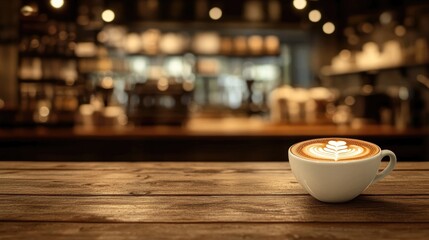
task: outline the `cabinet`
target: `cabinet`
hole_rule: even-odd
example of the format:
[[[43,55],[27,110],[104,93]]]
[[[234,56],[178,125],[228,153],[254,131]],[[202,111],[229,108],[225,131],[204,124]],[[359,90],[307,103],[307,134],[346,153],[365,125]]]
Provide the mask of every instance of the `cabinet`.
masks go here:
[[[18,31],[18,20],[15,14],[19,8],[19,1],[0,1],[0,75],[0,127],[3,126],[10,125],[14,120],[15,108],[17,104],[16,99],[16,71],[17,53]]]
[[[18,96],[19,112],[16,120],[17,124],[24,125],[38,125],[61,126],[74,124],[74,114],[78,106],[79,84],[77,66],[77,59],[74,53],[74,48],[77,40],[75,23],[64,21],[50,20],[44,15],[22,15],[20,21],[20,26],[19,30],[20,40],[18,44],[19,54],[18,52],[17,76]]]

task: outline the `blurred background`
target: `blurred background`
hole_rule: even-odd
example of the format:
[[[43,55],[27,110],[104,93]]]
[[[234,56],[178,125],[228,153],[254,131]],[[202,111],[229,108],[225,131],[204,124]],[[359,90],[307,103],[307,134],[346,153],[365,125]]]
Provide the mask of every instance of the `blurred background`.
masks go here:
[[[219,161],[286,160],[285,151],[294,142],[312,137],[343,136],[365,139],[399,152],[400,160],[429,160],[429,48],[429,1],[417,0],[342,1],[337,0],[101,0],[21,0],[19,1],[0,1],[0,159],[17,160],[214,160]]]

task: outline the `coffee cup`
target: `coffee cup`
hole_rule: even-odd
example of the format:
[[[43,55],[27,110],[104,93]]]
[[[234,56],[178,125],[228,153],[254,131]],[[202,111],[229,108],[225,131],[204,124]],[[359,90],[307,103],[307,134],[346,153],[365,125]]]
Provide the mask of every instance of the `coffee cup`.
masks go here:
[[[373,143],[361,140],[348,138],[318,138],[297,143],[291,146],[288,151],[289,162],[293,173],[300,184],[308,193],[317,199],[324,202],[345,202],[353,199],[362,193],[366,188],[382,179],[390,173],[394,168],[397,162],[395,154],[389,150],[381,150],[379,146]],[[385,169],[380,172],[379,171],[381,161],[385,156],[389,157],[389,163]]]

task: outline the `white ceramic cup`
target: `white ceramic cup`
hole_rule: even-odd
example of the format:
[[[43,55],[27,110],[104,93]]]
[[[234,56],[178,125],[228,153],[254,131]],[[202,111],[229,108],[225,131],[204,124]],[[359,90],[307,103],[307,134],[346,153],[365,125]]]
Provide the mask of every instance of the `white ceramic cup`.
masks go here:
[[[288,149],[289,162],[293,173],[300,184],[310,194],[317,199],[324,202],[345,202],[353,199],[363,192],[366,188],[382,179],[390,173],[394,168],[397,162],[395,154],[389,150],[382,150],[377,146],[380,150],[377,154],[373,156],[355,160],[343,161],[330,161],[310,160],[297,156],[290,151],[292,147]],[[390,157],[389,164],[383,171],[379,172],[380,162],[386,156]]]

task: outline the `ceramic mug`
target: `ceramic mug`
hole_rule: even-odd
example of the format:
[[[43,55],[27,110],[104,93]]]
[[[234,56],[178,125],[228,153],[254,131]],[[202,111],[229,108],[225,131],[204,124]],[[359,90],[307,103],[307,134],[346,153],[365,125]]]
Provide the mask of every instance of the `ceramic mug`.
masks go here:
[[[362,140],[342,138],[324,138],[322,139],[314,139],[298,143],[290,147],[288,151],[289,162],[293,173],[300,184],[307,192],[317,199],[324,202],[345,202],[353,199],[362,193],[366,188],[382,179],[390,173],[395,167],[397,160],[395,154],[389,150],[381,150],[379,146]],[[359,143],[364,143],[374,148],[371,153],[365,154],[361,153],[353,157],[353,151],[348,149],[358,148]],[[383,171],[379,172],[381,160],[386,156],[389,157],[389,163]],[[333,159],[329,159],[329,155],[340,157],[338,160]],[[341,155],[345,156],[348,154],[349,159],[342,160]],[[315,147],[308,146],[308,142],[317,144]],[[301,154],[299,152],[308,151],[309,155]],[[307,149],[295,149],[306,145]],[[348,146],[347,143],[357,143],[357,144]],[[355,153],[360,152],[357,149]]]

